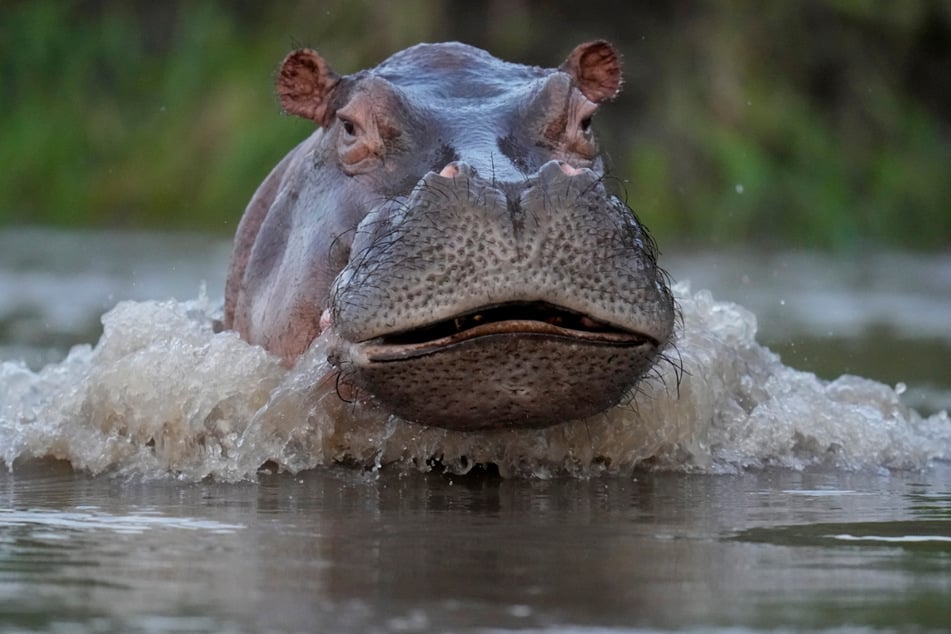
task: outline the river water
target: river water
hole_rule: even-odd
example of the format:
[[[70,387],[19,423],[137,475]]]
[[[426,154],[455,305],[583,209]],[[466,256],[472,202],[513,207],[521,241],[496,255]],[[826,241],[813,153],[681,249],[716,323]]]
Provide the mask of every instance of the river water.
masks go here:
[[[0,632],[385,632],[900,631],[947,631],[951,626],[951,426],[945,411],[951,402],[951,256],[890,253],[838,258],[806,253],[669,253],[662,259],[675,278],[683,317],[676,363],[661,367],[635,401],[595,419],[542,432],[467,435],[422,429],[389,418],[370,403],[342,404],[329,385],[320,343],[290,372],[234,336],[212,333],[229,249],[227,242],[196,236],[57,232],[19,229],[0,232],[0,461]]]

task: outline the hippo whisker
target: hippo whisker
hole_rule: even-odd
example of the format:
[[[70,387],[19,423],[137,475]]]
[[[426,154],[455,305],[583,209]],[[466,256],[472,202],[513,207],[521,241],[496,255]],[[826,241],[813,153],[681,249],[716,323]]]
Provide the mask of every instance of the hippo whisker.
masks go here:
[[[662,370],[662,366],[666,364],[672,368],[675,381],[674,389],[678,398],[679,398],[682,381],[686,372],[683,362],[682,355],[676,345],[671,343],[665,351],[659,353],[657,361],[644,376],[644,380],[636,385],[636,389],[646,391],[646,382],[654,382],[658,381],[664,386],[665,392],[669,394],[670,387],[667,382],[668,375]]]
[[[353,383],[347,380],[344,375],[344,371],[341,369],[336,371],[335,382],[335,393],[340,400],[351,405],[356,400],[349,397],[352,392]],[[350,389],[342,390],[342,386],[346,385]]]

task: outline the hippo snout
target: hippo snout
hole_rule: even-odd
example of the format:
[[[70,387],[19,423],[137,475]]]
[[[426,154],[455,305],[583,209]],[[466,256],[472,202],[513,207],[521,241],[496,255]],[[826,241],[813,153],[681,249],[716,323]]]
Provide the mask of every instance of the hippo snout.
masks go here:
[[[337,326],[339,346],[333,356],[347,380],[378,398],[402,418],[461,430],[505,426],[538,426],[590,416],[619,402],[650,365],[670,336],[673,307],[646,238],[629,209],[607,193],[597,173],[553,160],[519,183],[492,183],[463,162],[454,162],[424,176],[407,199],[373,211],[358,228],[350,263],[336,280],[331,297],[333,321]]]

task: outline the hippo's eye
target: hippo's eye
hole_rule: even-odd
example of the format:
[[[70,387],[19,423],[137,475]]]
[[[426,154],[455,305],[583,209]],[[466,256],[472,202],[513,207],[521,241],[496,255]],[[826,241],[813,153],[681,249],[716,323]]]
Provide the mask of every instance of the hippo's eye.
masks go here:
[[[345,134],[349,136],[354,136],[356,132],[356,127],[353,121],[344,118],[340,118],[341,123],[343,127]]]

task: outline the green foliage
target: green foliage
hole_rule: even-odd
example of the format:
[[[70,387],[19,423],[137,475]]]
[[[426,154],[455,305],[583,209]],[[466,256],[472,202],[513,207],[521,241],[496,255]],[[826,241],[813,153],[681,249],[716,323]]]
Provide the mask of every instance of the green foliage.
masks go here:
[[[416,41],[463,39],[514,61],[554,65],[579,41],[599,35],[614,40],[625,54],[628,83],[621,101],[606,110],[597,123],[630,203],[659,239],[727,243],[741,241],[846,248],[869,242],[928,248],[951,247],[951,142],[951,86],[946,78],[951,56],[951,9],[938,2],[875,3],[820,0],[798,3],[679,2],[677,9],[635,6],[596,11],[576,3],[511,2],[468,3],[433,0],[387,3],[346,1],[277,3],[61,1],[14,2],[0,11],[0,222],[197,229],[232,232],[249,197],[278,159],[313,129],[309,123],[281,115],[272,89],[273,71],[287,50],[302,45],[318,47],[341,73],[361,69]]]
[[[951,180],[945,176],[951,155],[949,112],[940,107],[930,112],[923,101],[931,86],[908,86],[907,69],[913,64],[919,23],[949,22],[949,14],[927,14],[923,3],[879,4],[811,1],[791,10],[789,4],[774,3],[769,11],[698,11],[692,45],[673,51],[657,84],[663,95],[652,100],[645,117],[660,124],[661,130],[631,152],[627,166],[638,197],[649,203],[641,215],[663,240],[679,236],[706,242],[752,241],[847,249],[871,240],[906,247],[940,248],[951,245]],[[928,95],[947,102],[951,93]],[[951,34],[941,45],[951,52]]]

